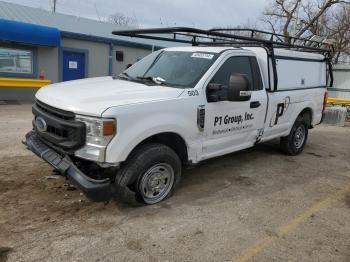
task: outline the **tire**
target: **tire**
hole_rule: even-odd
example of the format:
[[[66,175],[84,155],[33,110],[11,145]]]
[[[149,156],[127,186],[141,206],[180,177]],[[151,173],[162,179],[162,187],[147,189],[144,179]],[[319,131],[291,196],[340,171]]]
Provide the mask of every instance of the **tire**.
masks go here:
[[[288,155],[292,155],[292,156],[300,154],[303,150],[305,146],[308,136],[308,125],[306,121],[302,116],[298,116],[293,126],[289,135],[281,138],[280,143],[282,151]]]
[[[117,175],[114,185],[114,194],[117,200],[130,205],[151,204],[156,204],[171,196],[179,184],[181,176],[181,161],[177,154],[169,147],[162,144],[151,143],[140,146],[134,150],[122,166]]]

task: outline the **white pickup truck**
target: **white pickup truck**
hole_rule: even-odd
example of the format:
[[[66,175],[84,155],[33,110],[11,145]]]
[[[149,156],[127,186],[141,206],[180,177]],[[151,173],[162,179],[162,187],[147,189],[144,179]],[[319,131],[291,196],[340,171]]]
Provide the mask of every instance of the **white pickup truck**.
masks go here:
[[[321,122],[325,106],[327,81],[330,82],[331,69],[326,56],[321,52],[305,51],[276,44],[270,45],[271,41],[266,41],[266,46],[243,45],[237,48],[230,44],[231,34],[214,31],[200,31],[205,35],[226,39],[228,43],[211,45],[174,47],[156,51],[136,63],[118,76],[87,79],[54,84],[41,88],[36,95],[36,101],[33,107],[33,130],[27,134],[25,144],[29,149],[49,163],[94,201],[107,201],[113,197],[126,201],[150,204],[158,203],[171,195],[179,183],[183,167],[196,164],[204,160],[241,150],[272,139],[280,138],[283,151],[292,156],[302,152],[308,138],[308,130]],[[186,29],[188,35],[198,37],[198,30]],[[177,28],[170,32],[184,32]],[[159,35],[163,31],[155,31]]]

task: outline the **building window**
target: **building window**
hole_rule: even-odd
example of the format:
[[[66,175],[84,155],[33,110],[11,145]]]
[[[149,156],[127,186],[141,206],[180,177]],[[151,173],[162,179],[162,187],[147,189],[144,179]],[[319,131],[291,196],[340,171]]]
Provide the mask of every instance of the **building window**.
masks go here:
[[[34,67],[34,51],[29,49],[24,49],[4,47],[0,47],[0,76],[33,77],[35,72]]]

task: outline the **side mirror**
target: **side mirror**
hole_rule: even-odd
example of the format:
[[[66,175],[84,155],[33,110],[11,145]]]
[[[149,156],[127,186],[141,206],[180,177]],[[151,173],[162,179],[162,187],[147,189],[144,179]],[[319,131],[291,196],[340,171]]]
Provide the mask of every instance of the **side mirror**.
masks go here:
[[[241,74],[234,74],[230,76],[229,84],[227,92],[227,100],[230,101],[249,101],[251,97],[251,93],[250,84],[248,79],[245,75]]]

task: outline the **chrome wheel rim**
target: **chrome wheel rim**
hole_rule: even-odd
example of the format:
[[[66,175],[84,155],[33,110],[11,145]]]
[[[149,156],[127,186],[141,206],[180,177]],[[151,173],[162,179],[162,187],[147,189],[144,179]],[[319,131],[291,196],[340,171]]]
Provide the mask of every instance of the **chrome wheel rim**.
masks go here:
[[[305,134],[306,132],[305,127],[304,125],[300,125],[296,130],[294,137],[294,144],[296,148],[296,149],[300,149],[303,145],[305,140]]]
[[[172,167],[168,164],[164,163],[160,163],[153,166],[146,171],[143,175],[141,180],[139,184],[139,188],[142,197],[144,201],[148,204],[153,204],[159,202],[165,198],[169,193],[174,183],[174,171]]]

